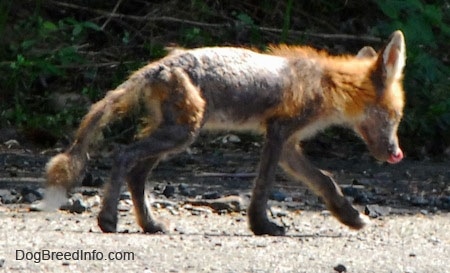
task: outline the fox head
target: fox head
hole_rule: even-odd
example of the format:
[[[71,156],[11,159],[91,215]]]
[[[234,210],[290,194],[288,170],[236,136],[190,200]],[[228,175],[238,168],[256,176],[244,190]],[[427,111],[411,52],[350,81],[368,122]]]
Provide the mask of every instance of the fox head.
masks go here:
[[[366,104],[360,118],[354,125],[354,129],[357,133],[366,143],[370,152],[376,159],[390,163],[397,163],[401,161],[403,157],[403,153],[399,145],[397,134],[398,127],[403,114],[404,102],[404,93],[402,83],[403,71],[405,64],[405,44],[404,37],[401,31],[397,31],[392,34],[388,43],[380,52],[377,56],[373,57],[376,61],[369,74],[370,81],[375,93],[372,100]]]

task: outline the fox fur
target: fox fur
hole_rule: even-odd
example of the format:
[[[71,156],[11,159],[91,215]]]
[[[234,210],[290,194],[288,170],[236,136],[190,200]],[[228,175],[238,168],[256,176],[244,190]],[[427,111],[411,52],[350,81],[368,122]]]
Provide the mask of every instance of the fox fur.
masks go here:
[[[201,129],[220,130],[251,130],[265,134],[266,139],[248,213],[250,227],[255,234],[283,235],[284,229],[269,220],[266,213],[268,196],[274,180],[276,166],[279,165],[296,180],[302,181],[323,199],[328,208],[338,220],[352,228],[359,229],[366,223],[364,218],[342,194],[339,188],[330,176],[312,166],[302,154],[298,141],[312,136],[319,131],[331,125],[342,125],[354,130],[366,143],[373,156],[382,161],[397,163],[403,158],[396,132],[401,119],[404,105],[404,93],[402,85],[402,75],[405,62],[405,44],[403,34],[397,30],[378,54],[370,47],[363,48],[357,55],[333,56],[325,52],[306,47],[280,45],[271,46],[267,54],[247,49],[232,47],[211,47],[188,50],[177,49],[163,59],[149,64],[133,73],[125,82],[106,94],[104,98],[93,105],[81,122],[73,143],[66,151],[53,157],[47,165],[47,188],[60,190],[62,194],[76,184],[86,164],[89,145],[100,131],[109,124],[138,110],[146,114],[142,117],[145,122],[136,142],[117,152],[98,221],[100,228],[105,232],[115,232],[117,223],[117,205],[121,187],[125,180],[132,195],[138,223],[144,231],[152,233],[166,230],[164,226],[153,218],[144,196],[145,181],[148,174],[164,156],[181,151],[193,142]]]

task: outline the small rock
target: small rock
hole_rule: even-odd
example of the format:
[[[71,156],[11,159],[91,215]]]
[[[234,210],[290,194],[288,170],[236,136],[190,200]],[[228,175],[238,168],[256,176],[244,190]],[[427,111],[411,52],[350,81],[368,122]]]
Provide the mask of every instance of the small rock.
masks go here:
[[[360,195],[361,191],[361,189],[353,186],[342,186],[342,193],[347,196],[354,197],[354,198],[359,195]]]
[[[320,215],[325,216],[331,216],[331,212],[328,210],[324,210],[322,211],[321,211]]]
[[[443,196],[439,198],[438,197],[437,203],[438,204],[436,204],[438,208],[443,209],[450,209],[450,196]]]
[[[429,200],[428,200],[423,196],[416,196],[411,198],[411,204],[415,206],[425,206],[429,204]]]
[[[118,205],[118,211],[125,212],[130,211],[132,207],[133,206],[129,204],[131,203],[126,202],[130,200],[128,200],[120,200],[119,204]]]
[[[102,178],[98,177],[94,179],[92,187],[102,187],[104,184],[104,180]]]
[[[333,268],[334,270],[340,273],[343,272],[347,272],[347,270],[345,266],[341,264],[339,264]]]
[[[245,211],[247,206],[245,200],[239,196],[232,195],[223,197],[217,199],[207,200],[185,200],[185,206],[206,206],[212,208],[216,212],[226,211],[229,212],[238,212]]]
[[[176,202],[171,201],[162,199],[158,199],[152,202],[152,206],[158,208],[162,208],[177,207],[178,203]]]
[[[82,213],[90,209],[90,207],[89,203],[85,202],[82,195],[80,193],[76,193],[69,199],[68,199],[66,203],[61,206],[60,207],[61,210],[66,210],[72,213]]]
[[[88,205],[89,208],[95,207],[100,205],[101,203],[101,199],[99,195],[96,195],[89,197],[86,201]]]
[[[82,199],[75,199],[70,209],[68,210],[72,213],[81,213],[85,212],[89,209],[90,209],[89,205]]]
[[[202,198],[205,199],[217,199],[221,197],[220,193],[216,192],[218,191],[215,191],[211,192],[207,192],[202,195]]]
[[[5,259],[1,258],[3,259],[0,259],[0,268],[2,268],[5,263]]]
[[[23,187],[21,191],[22,198],[22,202],[27,203],[32,203],[35,201],[43,199],[43,192],[33,188],[29,187]]]
[[[15,191],[6,189],[0,189],[0,199],[1,203],[6,204],[18,203],[17,202],[19,198]]]
[[[352,185],[348,186],[342,186],[342,191],[345,196],[352,197],[354,202],[360,204],[367,204],[371,202],[371,199],[368,193],[364,191],[365,187],[362,185]]]
[[[93,183],[93,175],[89,172],[87,172],[84,177],[82,181],[82,186],[92,187]]]
[[[28,194],[22,195],[22,202],[25,203],[31,204],[32,203],[40,199],[35,195],[31,193],[26,193]]]
[[[188,185],[184,183],[180,183],[178,187],[178,189],[181,195],[186,196],[191,196],[193,195],[193,191],[190,189],[189,189]]]
[[[162,193],[164,196],[168,198],[174,196],[175,192],[175,187],[171,185],[166,185]]]
[[[285,199],[287,198],[287,195],[280,191],[274,191],[271,193],[269,198],[272,200],[273,200],[281,202],[286,200]]]
[[[131,193],[129,191],[125,191],[121,193],[120,196],[120,200],[131,200]]]
[[[272,217],[284,217],[288,215],[288,212],[287,211],[280,208],[271,207],[270,210],[270,214],[271,212]]]
[[[365,208],[365,214],[372,218],[375,218],[384,216],[389,215],[392,209],[391,207],[385,206],[380,206],[376,204],[372,205],[366,205]]]
[[[16,147],[16,148],[20,147],[20,143],[16,140],[15,139],[11,139],[9,140],[4,142],[4,146],[5,144],[8,148],[8,149]]]
[[[82,189],[84,190],[80,193],[84,196],[87,196],[92,197],[98,195],[99,191],[96,189],[92,189],[88,188],[90,189]]]

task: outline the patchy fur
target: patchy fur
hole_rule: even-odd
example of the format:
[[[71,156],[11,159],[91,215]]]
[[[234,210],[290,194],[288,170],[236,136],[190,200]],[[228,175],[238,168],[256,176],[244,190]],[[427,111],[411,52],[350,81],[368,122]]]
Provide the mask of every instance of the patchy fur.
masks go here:
[[[304,139],[331,125],[342,125],[354,130],[366,143],[372,154],[379,160],[397,164],[403,157],[396,134],[404,106],[402,75],[405,62],[405,47],[403,34],[398,31],[393,33],[388,43],[377,55],[372,48],[364,48],[355,56],[332,56],[325,52],[308,47],[286,46],[271,46],[268,54],[236,47],[216,47],[176,50],[161,60],[148,64],[131,75],[129,79],[92,106],[80,125],[73,144],[67,151],[52,158],[47,166],[47,184],[50,189],[69,189],[77,183],[86,163],[89,145],[103,128],[113,121],[134,113],[140,113],[141,129],[135,142],[117,152],[114,158],[111,179],[106,187],[102,209],[98,217],[98,223],[103,232],[115,232],[117,224],[117,205],[121,187],[125,180],[132,195],[138,223],[145,232],[153,233],[167,230],[164,226],[153,218],[144,194],[147,175],[157,164],[161,158],[181,151],[193,142],[201,129],[215,129],[252,130],[265,133],[266,139],[248,213],[250,227],[255,234],[283,235],[285,229],[269,221],[266,213],[268,197],[275,178],[275,171],[278,164],[295,179],[304,182],[317,194],[323,198],[328,208],[338,220],[352,228],[359,229],[366,223],[360,214],[342,194],[334,180],[328,175],[312,166],[301,153],[299,140]]]

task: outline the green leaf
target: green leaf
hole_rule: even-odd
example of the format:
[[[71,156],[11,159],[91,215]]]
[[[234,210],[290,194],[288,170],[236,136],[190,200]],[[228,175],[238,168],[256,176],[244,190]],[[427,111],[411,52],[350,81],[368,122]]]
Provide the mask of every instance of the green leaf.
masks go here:
[[[254,21],[253,20],[250,16],[245,13],[242,13],[238,14],[237,18],[243,23],[247,25],[254,25]]]
[[[55,24],[49,21],[45,21],[44,23],[43,21],[42,28],[45,30],[49,32],[54,31],[56,31],[58,28]]]
[[[425,16],[428,20],[431,23],[436,26],[440,26],[442,23],[442,12],[440,8],[436,5],[426,5],[423,11]]]
[[[36,44],[36,40],[26,40],[22,42],[21,45],[22,49],[27,50]]]
[[[78,24],[76,25],[75,26],[72,32],[73,37],[74,36],[78,36],[81,33],[83,29],[82,25]]]
[[[84,22],[83,25],[86,29],[87,28],[94,30],[99,31],[101,30],[101,27],[96,24],[92,22],[86,21],[88,22]]]
[[[375,1],[378,6],[385,15],[392,19],[398,19],[400,10],[401,10],[398,6],[398,2],[396,1],[382,0],[384,1]]]

